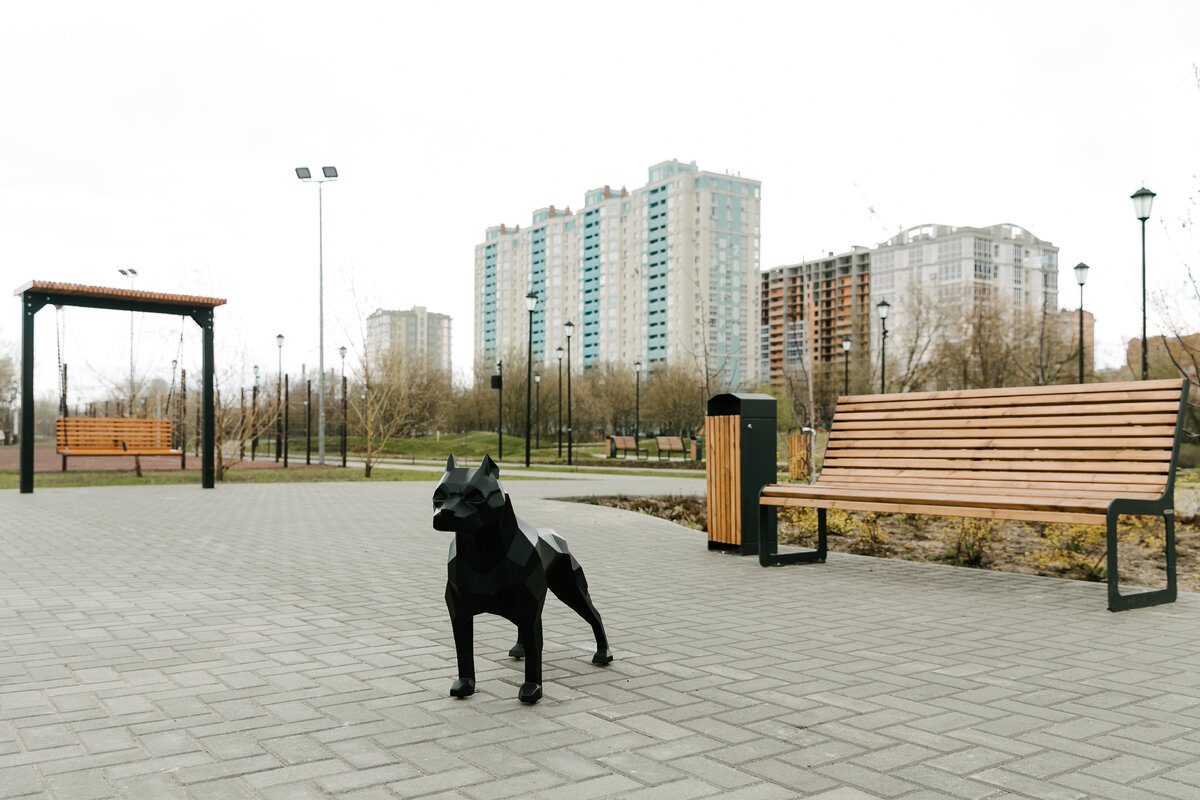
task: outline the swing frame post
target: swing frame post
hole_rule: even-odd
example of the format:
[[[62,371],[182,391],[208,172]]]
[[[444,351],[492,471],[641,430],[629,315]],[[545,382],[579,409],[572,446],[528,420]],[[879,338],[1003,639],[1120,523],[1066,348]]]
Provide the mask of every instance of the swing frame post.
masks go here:
[[[32,432],[35,428],[34,387],[34,317],[45,305],[85,307],[109,310],[168,314],[192,318],[202,330],[202,410],[201,482],[203,488],[215,488],[214,449],[215,445],[214,342],[214,308],[226,303],[225,299],[171,294],[43,281],[31,281],[13,291],[21,299],[22,325],[20,479],[20,494],[30,494],[33,490],[34,453]]]

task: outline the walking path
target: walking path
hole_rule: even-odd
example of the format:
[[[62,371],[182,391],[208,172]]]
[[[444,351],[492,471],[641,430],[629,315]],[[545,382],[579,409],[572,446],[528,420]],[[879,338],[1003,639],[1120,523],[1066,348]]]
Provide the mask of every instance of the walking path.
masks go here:
[[[514,632],[505,621],[482,616],[476,624],[477,695],[461,701],[447,696],[455,671],[452,637],[443,599],[447,535],[431,529],[431,482],[82,488],[0,493],[0,797],[100,800],[383,798],[602,798],[793,798],[1200,798],[1200,595],[1183,595],[1178,603],[1114,615],[1106,611],[1104,585],[832,554],[826,564],[761,569],[754,559],[707,552],[704,535],[649,516],[551,499],[562,495],[703,492],[702,478],[592,475],[585,479],[508,482],[519,516],[564,534],[586,572],[617,658],[607,669],[591,665],[587,626],[553,598],[546,604],[545,698],[532,708],[516,702],[522,667],[505,656]]]

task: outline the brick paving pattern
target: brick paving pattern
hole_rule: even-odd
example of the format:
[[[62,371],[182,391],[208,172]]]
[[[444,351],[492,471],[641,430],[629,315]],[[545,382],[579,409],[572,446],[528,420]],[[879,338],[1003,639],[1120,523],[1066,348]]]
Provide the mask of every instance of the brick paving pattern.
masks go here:
[[[585,568],[617,658],[609,668],[592,666],[587,626],[552,597],[546,604],[545,699],[530,708],[516,701],[522,665],[505,657],[515,632],[502,620],[482,616],[475,625],[478,693],[463,701],[447,696],[455,673],[453,643],[443,598],[448,537],[429,526],[431,483],[123,487],[0,492],[0,797],[73,800],[469,798],[771,799],[776,798],[1200,798],[1200,595],[1184,595],[1177,604],[1110,615],[1103,585],[831,554],[829,563],[763,570],[756,560],[707,552],[704,535],[644,515],[548,499],[562,494],[703,491],[702,480],[594,477],[584,481],[507,482],[521,517],[562,533]]]

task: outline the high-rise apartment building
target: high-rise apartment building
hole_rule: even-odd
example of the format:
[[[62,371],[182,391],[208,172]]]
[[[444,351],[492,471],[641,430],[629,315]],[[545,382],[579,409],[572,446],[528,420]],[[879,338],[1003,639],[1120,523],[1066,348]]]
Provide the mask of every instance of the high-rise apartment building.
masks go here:
[[[753,387],[758,375],[760,182],[733,175],[700,171],[694,162],[667,161],[650,167],[648,184],[632,191],[605,187],[586,192],[583,207],[574,213],[551,206],[535,212],[529,227],[500,225],[487,229],[484,242],[476,246],[475,357],[487,364],[527,349],[530,319],[524,303],[528,292],[538,294],[532,337],[535,364],[549,364],[557,347],[566,346],[564,324],[573,321],[572,366],[578,368],[600,363],[684,363],[708,372],[715,384],[732,387]]]
[[[1058,307],[1058,248],[1016,225],[1001,224],[983,228],[922,225],[903,231],[871,252],[872,302],[887,300],[895,313],[888,317],[889,343],[906,335],[905,305],[914,302],[931,302],[944,310],[949,305],[966,309],[988,297],[1016,310],[1027,309],[1055,314]]]
[[[428,369],[436,369],[451,375],[451,317],[445,314],[430,312],[423,306],[415,306],[408,310],[388,310],[378,309],[369,316],[367,322],[367,352],[374,358],[388,352],[400,352]]]
[[[762,375],[773,386],[782,387],[785,373],[798,368],[820,370],[821,366],[843,362],[842,340],[851,339],[850,365],[860,365],[864,354],[878,375],[881,324],[877,314],[877,303],[886,300],[892,310],[887,319],[889,361],[932,330],[932,316],[944,319],[959,313],[966,315],[983,299],[1005,309],[1045,313],[1052,324],[1058,325],[1058,248],[1015,225],[1003,224],[982,228],[923,225],[906,230],[874,248],[854,247],[847,253],[766,270],[761,277],[762,307],[760,350]],[[929,357],[919,346],[912,348],[916,358]]]
[[[778,389],[785,384],[785,374],[816,369],[821,365],[840,364],[848,357],[842,343],[848,339],[851,343],[850,358],[865,357],[869,343],[869,311],[871,250],[857,245],[846,253],[775,268],[762,272],[762,319],[760,350],[762,379]]]

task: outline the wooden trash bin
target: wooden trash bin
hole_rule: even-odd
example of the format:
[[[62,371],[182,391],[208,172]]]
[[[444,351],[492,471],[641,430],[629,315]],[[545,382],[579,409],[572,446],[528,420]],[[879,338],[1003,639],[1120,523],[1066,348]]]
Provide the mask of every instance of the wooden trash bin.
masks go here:
[[[758,553],[758,498],[761,487],[776,481],[776,401],[769,394],[718,394],[709,400],[705,422],[707,494],[708,546],[709,550],[731,550],[748,556]]]

